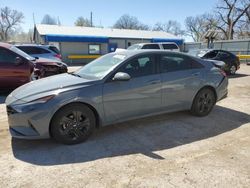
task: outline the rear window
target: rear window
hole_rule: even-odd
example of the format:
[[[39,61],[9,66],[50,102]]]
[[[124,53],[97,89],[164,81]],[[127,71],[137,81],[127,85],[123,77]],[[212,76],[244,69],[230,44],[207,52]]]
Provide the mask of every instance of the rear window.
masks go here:
[[[18,46],[18,48],[28,54],[32,54],[30,55],[35,54],[42,54],[51,53],[47,50],[42,48],[37,47],[25,46]]]
[[[146,44],[141,48],[144,49],[160,49],[159,45],[157,44]]]
[[[178,49],[178,46],[174,44],[162,44],[163,48],[166,49]]]
[[[56,54],[60,54],[60,51],[54,46],[49,46],[49,49],[56,53]]]

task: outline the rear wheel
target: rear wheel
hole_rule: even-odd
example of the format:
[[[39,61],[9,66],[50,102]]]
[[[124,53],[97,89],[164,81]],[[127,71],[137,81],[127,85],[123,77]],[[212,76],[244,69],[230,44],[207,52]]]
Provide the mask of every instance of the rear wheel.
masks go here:
[[[94,130],[96,123],[95,116],[91,109],[90,109],[86,105],[77,103],[75,104],[71,104],[64,107],[57,112],[54,116],[51,123],[51,134],[54,139],[61,143],[66,144],[77,144],[82,142],[86,140]]]
[[[214,104],[215,106],[216,100],[215,95],[213,91],[212,90],[208,88],[203,88],[205,89],[200,90],[196,96],[193,102],[193,104],[191,110],[192,114],[198,116],[205,116],[209,114],[213,108]]]

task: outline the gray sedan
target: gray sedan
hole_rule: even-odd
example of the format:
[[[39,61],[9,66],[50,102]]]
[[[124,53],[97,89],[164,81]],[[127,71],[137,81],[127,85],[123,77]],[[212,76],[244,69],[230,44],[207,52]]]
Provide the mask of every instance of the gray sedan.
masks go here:
[[[213,64],[205,60],[195,58],[185,54],[179,53],[156,50],[140,50],[136,51],[126,51],[111,53],[103,56],[95,60],[73,73],[67,73],[54,76],[31,82],[15,90],[7,97],[6,102],[10,130],[12,137],[27,139],[53,138],[58,141],[65,144],[74,144],[82,142],[88,138],[95,128],[142,117],[163,113],[184,110],[191,110],[192,114],[199,116],[205,116],[211,111],[216,102],[227,96],[227,91],[228,81],[223,71],[213,66]]]

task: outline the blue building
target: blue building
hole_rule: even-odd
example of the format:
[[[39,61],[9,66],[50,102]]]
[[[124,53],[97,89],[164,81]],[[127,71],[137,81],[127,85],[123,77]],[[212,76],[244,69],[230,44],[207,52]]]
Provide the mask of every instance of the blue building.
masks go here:
[[[47,44],[52,44],[58,47],[62,53],[63,61],[70,63],[87,63],[93,59],[98,57],[104,54],[115,51],[117,47],[118,48],[123,48],[125,49],[131,45],[138,43],[163,42],[174,42],[182,48],[183,44],[183,39],[168,33],[160,31],[129,30],[125,29],[100,28],[90,27],[68,26],[48,25],[36,24],[34,30],[34,40],[36,43]]]

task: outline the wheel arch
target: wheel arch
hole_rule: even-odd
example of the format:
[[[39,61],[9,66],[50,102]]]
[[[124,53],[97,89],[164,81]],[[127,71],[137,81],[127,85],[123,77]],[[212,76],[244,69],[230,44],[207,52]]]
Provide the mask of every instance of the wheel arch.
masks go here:
[[[216,102],[217,100],[217,96],[218,98],[216,90],[213,86],[209,85],[206,85],[204,86],[198,90],[193,99],[192,104],[193,104],[195,98],[200,91],[206,88],[211,89],[213,92],[215,96]]]
[[[74,101],[76,102],[71,102],[61,106],[54,112],[52,118],[50,119],[49,126],[49,133],[50,137],[52,137],[51,130],[51,124],[53,119],[58,111],[65,107],[69,105],[76,104],[81,104],[86,106],[94,113],[96,121],[96,126],[94,127],[99,128],[100,126],[100,116],[96,109],[91,105],[89,103],[78,101]]]

